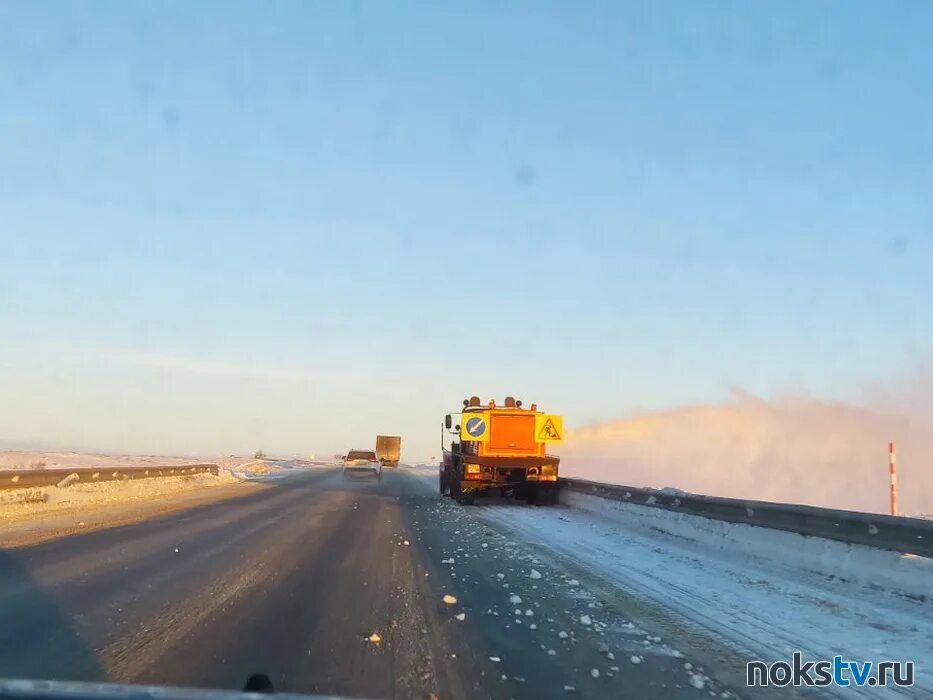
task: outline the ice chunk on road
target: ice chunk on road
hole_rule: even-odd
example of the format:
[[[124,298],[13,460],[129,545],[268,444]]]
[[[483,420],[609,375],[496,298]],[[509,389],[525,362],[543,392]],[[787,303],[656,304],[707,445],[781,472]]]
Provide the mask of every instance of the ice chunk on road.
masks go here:
[[[379,644],[382,638],[378,633],[374,632],[366,639],[371,643],[374,644]]]
[[[551,656],[555,656],[557,652],[553,649],[548,649],[547,652],[547,654]]]
[[[524,614],[525,614],[526,617],[530,617],[534,615],[533,611],[530,609],[526,609]]]
[[[504,573],[497,573],[496,575],[499,580],[500,580],[504,579],[505,575]]]
[[[460,621],[464,621],[466,616],[465,617],[465,613],[460,613],[456,615],[455,618]]]
[[[536,579],[534,580],[540,579],[542,578],[542,574],[536,570],[535,569],[531,569],[529,576],[532,579]]]
[[[523,602],[521,597],[515,594],[512,594],[509,599],[510,603],[514,605],[517,605],[522,603]]]
[[[489,659],[491,661],[498,663],[501,661],[501,658],[497,656],[490,656]]]
[[[442,599],[445,604],[452,605],[457,603],[457,598],[447,593]]]
[[[537,628],[536,624],[533,623],[529,625],[529,629],[534,630],[538,629]]]
[[[590,625],[592,624],[592,620],[589,615],[582,615],[579,619],[580,623],[584,625]]]
[[[642,657],[637,655],[632,655],[630,658],[631,663],[636,664],[640,664],[642,661]]]
[[[692,686],[698,689],[702,689],[705,687],[706,679],[703,675],[699,674],[691,674],[690,678],[690,682]]]
[[[569,579],[568,583],[570,586],[575,587],[580,585],[578,580],[574,579]]]
[[[569,635],[566,631],[560,631],[558,634],[559,638],[563,639],[567,639]]]
[[[599,678],[600,674],[598,669],[594,668],[591,671],[591,677],[595,679],[595,678]]]

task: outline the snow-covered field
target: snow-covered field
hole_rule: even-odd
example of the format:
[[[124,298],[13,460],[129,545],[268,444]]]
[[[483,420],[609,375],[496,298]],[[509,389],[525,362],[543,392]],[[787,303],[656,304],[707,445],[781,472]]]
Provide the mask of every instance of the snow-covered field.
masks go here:
[[[512,505],[484,505],[476,510],[480,516],[588,570],[607,583],[676,613],[685,633],[691,630],[724,641],[743,660],[787,661],[797,649],[809,660],[831,659],[838,654],[853,660],[911,660],[916,662],[916,687],[909,691],[890,688],[860,689],[860,697],[916,697],[933,692],[933,561],[756,527],[726,523],[572,493],[562,495],[565,505],[557,508],[531,508]]]
[[[165,466],[178,466],[199,463],[212,463],[224,467],[236,467],[252,460],[234,457],[198,458],[156,455],[128,455],[63,452],[45,452],[5,451],[0,453],[0,470],[63,469],[96,468],[119,468]]]

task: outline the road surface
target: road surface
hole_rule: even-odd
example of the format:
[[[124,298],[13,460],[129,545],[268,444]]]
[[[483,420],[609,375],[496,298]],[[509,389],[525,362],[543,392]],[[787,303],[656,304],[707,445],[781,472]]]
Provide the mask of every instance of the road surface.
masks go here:
[[[479,516],[481,509],[461,507],[434,494],[435,480],[408,470],[387,471],[382,482],[344,479],[338,470],[316,469],[275,483],[270,488],[109,529],[63,537],[25,547],[0,550],[0,676],[185,685],[237,689],[252,672],[265,672],[282,691],[366,697],[515,698],[670,698],[749,697],[740,683],[745,664],[709,640],[684,640],[681,649],[697,650],[696,658],[656,646],[643,653],[633,631],[646,613],[620,591],[591,582],[595,596],[579,596],[575,577],[586,575],[544,558],[533,544]],[[442,602],[446,594],[457,598],[455,605]]]

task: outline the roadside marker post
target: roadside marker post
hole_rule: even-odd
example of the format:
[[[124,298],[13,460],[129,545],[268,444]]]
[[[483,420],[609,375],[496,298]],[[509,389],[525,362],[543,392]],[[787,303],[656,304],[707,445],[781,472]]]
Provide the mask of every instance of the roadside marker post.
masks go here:
[[[890,488],[890,512],[892,516],[898,516],[897,488],[896,453],[894,442],[889,442],[889,466]]]

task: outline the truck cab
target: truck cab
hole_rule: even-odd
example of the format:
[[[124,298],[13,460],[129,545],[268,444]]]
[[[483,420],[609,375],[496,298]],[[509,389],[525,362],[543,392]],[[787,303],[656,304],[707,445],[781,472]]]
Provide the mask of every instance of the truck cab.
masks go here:
[[[452,436],[449,448],[443,448],[443,460],[439,466],[439,488],[442,496],[449,495],[462,504],[472,503],[477,494],[494,490],[517,497],[524,497],[531,503],[543,505],[557,502],[559,457],[547,453],[548,444],[562,440],[562,417],[538,411],[535,403],[528,409],[523,408],[522,402],[509,396],[501,407],[493,399],[484,405],[477,395],[464,400],[463,411],[445,416],[443,437],[445,431]],[[454,415],[460,418],[455,426]]]

